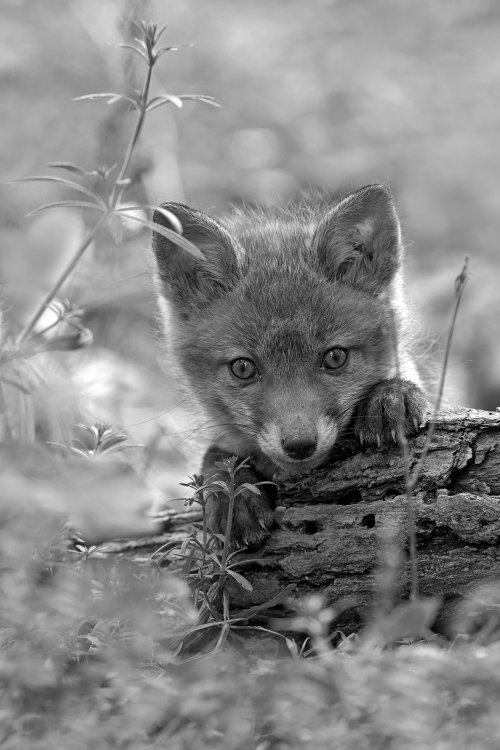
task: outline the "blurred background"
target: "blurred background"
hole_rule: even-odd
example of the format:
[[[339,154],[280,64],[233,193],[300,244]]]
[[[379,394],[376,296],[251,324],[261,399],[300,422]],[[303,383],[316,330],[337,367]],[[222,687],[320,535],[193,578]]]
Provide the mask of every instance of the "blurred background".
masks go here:
[[[150,114],[133,166],[132,200],[153,203],[179,199],[218,215],[242,201],[267,204],[286,200],[313,186],[332,193],[382,180],[392,187],[401,214],[406,241],[408,290],[415,310],[418,336],[442,353],[453,301],[454,282],[468,254],[471,276],[458,321],[448,379],[448,400],[488,410],[500,405],[500,254],[499,250],[500,162],[500,5],[494,0],[284,0],[243,2],[188,0],[43,0],[2,0],[0,31],[0,155],[2,176],[9,178],[46,173],[48,161],[73,161],[90,170],[121,161],[135,116],[120,104],[72,103],[71,98],[98,91],[124,91],[141,86],[143,71],[129,54],[108,45],[133,37],[132,22],[142,18],[167,25],[167,44],[195,44],[163,57],[156,70],[153,93],[214,95],[222,109],[188,101],[182,109],[162,108]],[[193,472],[197,468],[185,446],[191,432],[174,409],[182,398],[158,363],[158,326],[147,255],[148,233],[129,228],[117,244],[104,237],[95,243],[63,292],[85,310],[85,324],[94,332],[94,345],[81,353],[68,353],[75,381],[96,414],[125,426],[135,438],[162,448],[169,458]],[[34,302],[51,284],[82,238],[92,217],[61,209],[26,221],[24,214],[38,205],[68,194],[42,184],[0,184],[0,279],[4,287],[6,322],[28,318]],[[431,365],[431,375],[437,380],[439,369]]]

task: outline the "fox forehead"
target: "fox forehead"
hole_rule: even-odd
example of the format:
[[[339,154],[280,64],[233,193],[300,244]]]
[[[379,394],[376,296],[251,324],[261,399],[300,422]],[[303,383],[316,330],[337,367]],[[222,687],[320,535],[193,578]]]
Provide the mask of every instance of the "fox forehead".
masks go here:
[[[245,254],[243,263],[247,260],[251,263],[257,263],[264,268],[278,258],[281,264],[287,264],[287,260],[293,263],[301,256],[309,260],[311,241],[315,228],[317,208],[309,206],[301,213],[294,214],[291,209],[283,210],[281,214],[272,212],[266,213],[262,211],[236,211],[232,216],[224,218],[223,223],[231,234],[237,239]]]
[[[383,303],[370,295],[337,282],[329,282],[298,262],[293,270],[269,272],[263,279],[260,268],[255,274],[250,270],[235,288],[206,312],[205,324],[207,336],[216,346],[221,358],[256,355],[265,360],[273,360],[280,355],[293,355],[314,358],[331,346],[358,347],[373,343],[378,338],[385,319]]]
[[[254,328],[259,342],[264,341],[271,345],[287,345],[288,331],[292,332],[292,340],[302,333],[309,342],[316,339],[323,343],[329,339],[355,345],[379,328],[384,317],[385,304],[372,295],[336,280],[327,279],[319,266],[317,255],[310,247],[314,229],[314,215],[311,207],[304,207],[300,222],[296,216],[238,212],[227,224],[242,251],[238,258],[240,280],[222,303],[222,309],[230,303],[235,333],[240,334],[238,321],[244,320],[244,336],[251,339]]]

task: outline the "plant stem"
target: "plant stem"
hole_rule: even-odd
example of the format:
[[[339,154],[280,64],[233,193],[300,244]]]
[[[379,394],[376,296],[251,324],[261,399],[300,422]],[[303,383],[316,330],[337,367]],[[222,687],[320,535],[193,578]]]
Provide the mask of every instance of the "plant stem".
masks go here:
[[[221,567],[224,574],[227,564],[227,560],[229,553],[234,509],[235,493],[235,469],[233,465],[230,470],[228,514],[226,529],[225,539],[221,556]],[[221,577],[221,586],[223,583],[223,577]]]
[[[405,431],[405,424],[406,420],[405,409],[402,387],[400,389],[400,408],[398,430],[397,438],[403,454],[403,458],[405,477],[405,490],[407,505],[407,514],[408,536],[411,576],[410,599],[418,599],[418,564],[416,544],[416,529],[414,513],[413,496],[413,486],[411,482],[410,465],[410,458]],[[392,332],[395,357],[396,375],[399,383],[401,383],[401,374],[398,343],[398,335],[395,315],[393,310],[391,310],[392,322]]]
[[[92,242],[100,230],[107,222],[112,211],[108,210],[87,235],[75,253],[73,257],[43,301],[33,317],[21,333],[18,339],[18,344],[21,344],[32,332],[45,311],[57,294],[62,286],[78,264],[86,250]]]
[[[410,473],[410,461],[407,438],[402,428],[398,439],[403,452],[405,469],[405,489],[407,505],[408,531],[409,550],[411,577],[410,599],[414,600],[418,598],[419,588],[418,565],[416,531],[413,497],[413,485]]]
[[[119,173],[114,183],[111,193],[108,209],[82,242],[75,254],[54,285],[30,321],[19,336],[18,343],[22,343],[32,332],[45,311],[80,261],[84,253],[99,232],[105,225],[113,214],[118,203],[123,189],[123,183],[135,148],[141,133],[144,123],[155,58],[149,60],[146,76],[141,95],[141,104],[137,121],[128,145],[126,153]]]
[[[125,179],[126,173],[129,167],[132,156],[142,130],[146,114],[146,110],[152,75],[154,61],[149,61],[145,82],[141,94],[141,106],[139,110],[139,115],[131,138],[129,142],[125,156],[119,173],[114,185],[111,195],[111,203],[114,207],[118,201],[120,196],[122,187],[121,182]]]
[[[437,414],[441,404],[451,348],[458,312],[467,278],[468,259],[466,256],[462,270],[455,282],[455,303],[448,332],[444,360],[442,365],[438,391],[428,429],[424,446],[421,454],[413,472],[410,471],[410,458],[405,431],[405,415],[403,398],[401,393],[401,414],[398,435],[398,442],[402,450],[404,463],[405,477],[405,490],[407,506],[409,552],[411,571],[411,584],[410,599],[418,599],[418,564],[416,544],[416,529],[414,513],[413,493],[429,451],[432,438],[435,430]],[[397,377],[400,378],[400,367],[396,325],[394,314],[392,312],[392,327],[395,351]]]
[[[441,404],[451,348],[458,313],[463,293],[467,279],[468,258],[466,255],[462,270],[455,282],[455,303],[448,332],[443,363],[441,370],[438,392],[435,402],[432,416],[430,420],[424,448],[415,468],[411,480],[411,491],[415,487],[419,477],[429,450],[431,441],[435,430],[437,414]]]

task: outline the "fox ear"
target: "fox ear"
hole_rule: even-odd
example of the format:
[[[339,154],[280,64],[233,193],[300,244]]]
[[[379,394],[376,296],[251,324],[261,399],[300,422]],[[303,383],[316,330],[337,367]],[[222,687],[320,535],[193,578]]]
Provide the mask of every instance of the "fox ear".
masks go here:
[[[178,307],[186,309],[201,309],[214,299],[231,289],[238,277],[238,269],[236,253],[236,244],[228,233],[218,222],[201,212],[179,203],[165,203],[160,207],[172,214],[180,221],[184,237],[197,247],[203,255],[203,259],[198,259],[159,233],[153,231],[152,245],[156,260],[162,293]],[[163,212],[155,211],[152,221],[172,230],[173,226]]]
[[[329,277],[363,289],[373,294],[379,294],[385,290],[401,265],[402,249],[400,225],[390,191],[385,185],[369,185],[351,194],[326,214],[320,222],[313,237],[313,248],[316,252],[322,269]]]

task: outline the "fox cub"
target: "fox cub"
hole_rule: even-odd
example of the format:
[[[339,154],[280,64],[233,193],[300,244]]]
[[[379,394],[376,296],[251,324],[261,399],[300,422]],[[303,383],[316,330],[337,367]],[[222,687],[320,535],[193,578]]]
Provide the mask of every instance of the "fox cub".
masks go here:
[[[215,475],[214,462],[228,456],[251,457],[251,465],[241,482],[252,482],[271,477],[275,471],[294,473],[308,471],[325,462],[342,436],[354,433],[361,443],[379,444],[396,440],[401,423],[403,398],[406,433],[417,431],[427,406],[416,369],[405,345],[405,306],[401,272],[403,252],[399,222],[389,189],[382,185],[369,185],[328,207],[317,205],[294,206],[280,211],[241,210],[228,219],[216,220],[183,204],[163,204],[181,221],[184,236],[200,249],[205,260],[198,260],[156,232],[152,244],[157,263],[160,298],[173,357],[216,428],[215,438],[203,461],[203,475]],[[241,496],[234,509],[233,547],[257,547],[265,541],[273,521],[272,499],[265,494]],[[227,501],[215,495],[209,499],[209,518],[213,531],[224,532],[227,518]],[[165,215],[156,212],[153,221],[172,229]]]

